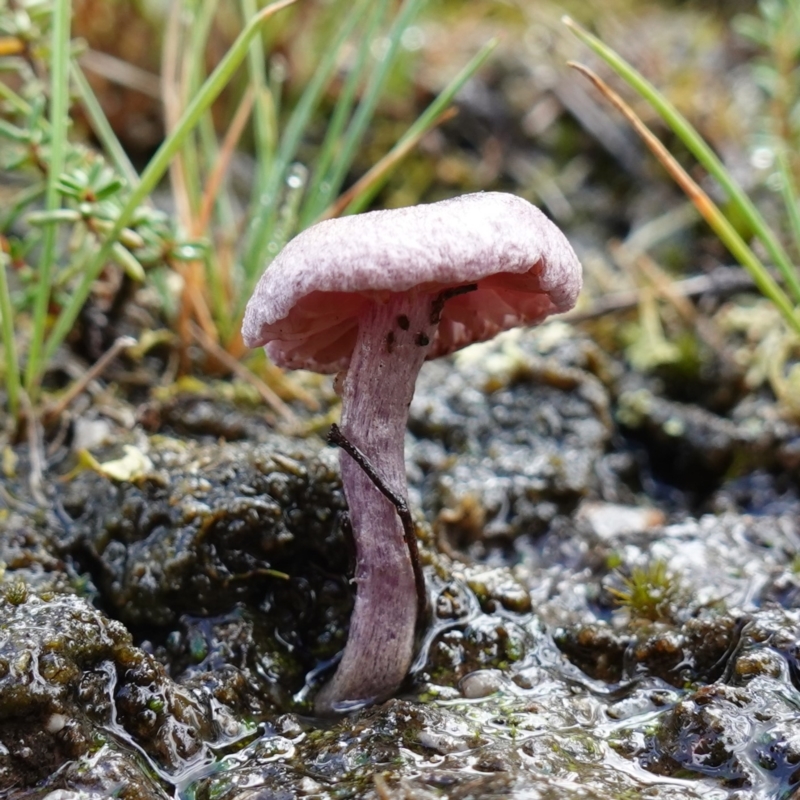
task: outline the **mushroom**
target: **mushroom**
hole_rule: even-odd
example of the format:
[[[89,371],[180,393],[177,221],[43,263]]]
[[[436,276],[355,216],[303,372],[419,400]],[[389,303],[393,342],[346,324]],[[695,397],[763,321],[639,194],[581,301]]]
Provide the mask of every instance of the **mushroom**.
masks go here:
[[[575,253],[560,230],[529,202],[506,193],[478,193],[430,204],[327,220],[307,229],[287,244],[262,276],[247,307],[241,332],[248,347],[264,346],[269,357],[279,366],[338,374],[336,385],[342,398],[340,466],[356,549],[356,596],[347,642],[335,673],[316,696],[317,713],[335,713],[386,699],[397,690],[411,665],[418,616],[418,563],[396,507],[408,497],[404,460],[404,435],[416,378],[424,360],[439,357],[513,327],[540,323],[546,316],[571,309],[581,288],[581,268]]]

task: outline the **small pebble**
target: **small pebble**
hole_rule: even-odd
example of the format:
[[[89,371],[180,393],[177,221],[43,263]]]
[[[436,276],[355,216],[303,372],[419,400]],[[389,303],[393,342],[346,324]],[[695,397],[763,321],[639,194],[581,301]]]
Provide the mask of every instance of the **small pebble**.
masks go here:
[[[459,683],[459,689],[463,697],[470,699],[476,699],[486,697],[498,691],[501,687],[503,683],[502,674],[499,670],[490,669],[476,671],[464,676]]]

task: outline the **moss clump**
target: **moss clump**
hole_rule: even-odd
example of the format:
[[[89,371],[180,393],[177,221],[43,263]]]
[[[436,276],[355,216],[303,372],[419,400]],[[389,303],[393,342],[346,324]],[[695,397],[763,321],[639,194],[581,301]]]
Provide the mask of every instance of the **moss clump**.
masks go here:
[[[609,587],[609,590],[619,604],[627,610],[632,620],[671,623],[675,621],[676,612],[685,593],[678,575],[670,570],[666,562],[659,558],[643,566],[634,566],[628,576],[621,575],[622,588]]]

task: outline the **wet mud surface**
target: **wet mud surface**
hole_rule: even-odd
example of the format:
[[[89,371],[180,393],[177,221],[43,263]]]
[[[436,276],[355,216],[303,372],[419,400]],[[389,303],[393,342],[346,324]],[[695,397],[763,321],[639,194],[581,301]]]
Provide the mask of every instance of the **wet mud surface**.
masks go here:
[[[278,435],[246,406],[179,396],[147,410],[147,433],[141,424],[92,450],[98,469],[77,469],[77,454],[65,455],[49,476],[50,506],[38,509],[25,492],[26,450],[20,446],[2,519],[0,617],[0,796],[11,798],[427,798],[621,798],[789,798],[800,783],[800,528],[796,495],[798,429],[764,401],[749,399],[719,415],[671,397],[655,379],[637,382],[571,327],[559,322],[532,332],[515,333],[424,368],[411,410],[405,451],[430,604],[412,673],[397,698],[332,721],[310,717],[313,695],[343,645],[352,602],[351,561],[336,454],[317,434]],[[102,469],[135,450],[140,466],[122,479]],[[684,461],[682,481],[667,481],[676,452]],[[229,441],[210,423],[224,419]]]

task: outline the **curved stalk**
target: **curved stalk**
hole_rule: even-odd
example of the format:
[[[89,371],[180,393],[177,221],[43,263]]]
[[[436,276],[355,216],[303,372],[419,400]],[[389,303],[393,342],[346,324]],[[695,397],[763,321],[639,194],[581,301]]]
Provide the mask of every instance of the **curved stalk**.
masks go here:
[[[354,458],[343,449],[340,453],[341,472],[356,548],[356,597],[348,639],[336,673],[317,696],[315,707],[318,713],[341,712],[385,699],[397,689],[411,666],[418,611],[415,569],[396,509]],[[360,317],[358,337],[343,388],[341,431],[348,440],[365,455],[393,493],[407,502],[407,486],[404,456],[404,436],[416,379],[434,336],[438,320],[432,312],[432,296],[415,292],[390,295],[387,301],[370,303]]]

